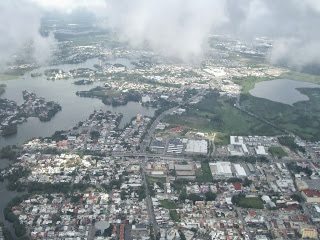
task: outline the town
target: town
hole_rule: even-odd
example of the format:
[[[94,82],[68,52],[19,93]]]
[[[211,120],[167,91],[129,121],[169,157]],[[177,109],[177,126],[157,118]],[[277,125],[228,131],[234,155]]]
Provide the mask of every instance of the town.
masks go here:
[[[20,198],[5,211],[5,217],[15,223],[17,232],[23,235],[29,232],[32,239],[149,239],[153,236],[159,239],[239,239],[310,238],[317,239],[320,213],[319,164],[307,159],[308,154],[315,154],[319,148],[294,140],[296,149],[286,145],[284,139],[288,142],[289,136],[268,137],[264,136],[231,136],[229,145],[216,147],[209,157],[211,143],[202,133],[189,133],[184,139],[173,138],[165,140],[153,139],[147,149],[140,148],[148,134],[151,118],[138,115],[129,125],[119,130],[119,122],[122,116],[108,112],[96,111],[85,121],[68,131],[60,132],[49,138],[32,140],[24,144],[22,154],[10,168],[2,170],[1,175],[8,181],[10,190],[26,191],[30,194]],[[156,131],[164,131],[171,126],[159,123]]]
[[[265,37],[255,38],[251,44],[222,35],[211,35],[208,40],[210,47],[204,55],[204,60],[197,64],[164,57],[151,50],[136,49],[118,42],[112,34],[105,36],[105,32],[88,37],[76,36],[59,42],[50,67],[39,68],[33,63],[14,63],[9,68],[10,74],[23,71],[24,78],[46,84],[57,84],[75,98],[90,102],[92,111],[67,128],[55,127],[56,132],[50,136],[40,137],[36,135],[20,145],[3,147],[0,151],[0,161],[8,161],[0,170],[0,179],[3,192],[13,197],[5,203],[1,214],[0,239],[98,239],[141,239],[180,240],[205,239],[220,240],[319,239],[320,229],[320,117],[320,88],[313,85],[304,87],[303,83],[319,83],[318,78],[293,71],[283,66],[268,64],[264,60],[272,46],[272,40]],[[48,122],[65,107],[57,101],[48,101],[32,92],[22,91],[23,104],[4,98],[0,98],[0,128],[2,136],[11,136],[18,132],[17,126],[34,117],[43,122]],[[291,88],[305,97],[296,101],[285,103],[252,92],[259,83],[271,84],[286,78],[298,79],[299,85]],[[73,115],[83,107],[66,101]],[[10,84],[7,80],[5,85],[1,85],[1,93],[5,94]],[[127,112],[134,113],[132,118],[123,122]],[[138,110],[129,109],[133,102]],[[150,110],[150,114],[144,114],[142,110]],[[124,113],[119,110],[128,107]],[[61,96],[57,90],[57,100]],[[287,81],[281,87],[289,85]]]
[[[0,113],[0,133],[4,136],[8,136],[17,133],[17,125],[22,123],[26,121],[30,117],[37,117],[41,121],[50,121],[52,117],[54,117],[56,113],[61,110],[61,106],[57,103],[51,101],[47,102],[44,98],[39,98],[36,94],[26,91],[22,92],[24,103],[19,106],[13,101],[6,99],[0,99],[0,106],[1,104]]]

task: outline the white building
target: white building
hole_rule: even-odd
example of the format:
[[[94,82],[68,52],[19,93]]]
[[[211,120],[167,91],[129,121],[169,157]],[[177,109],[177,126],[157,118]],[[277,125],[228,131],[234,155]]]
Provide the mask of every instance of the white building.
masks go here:
[[[207,154],[208,150],[208,142],[205,140],[188,140],[187,145],[185,151],[186,153],[197,154]]]
[[[234,164],[234,166],[236,173],[237,177],[246,177],[247,175],[245,169],[239,164]]]
[[[263,156],[268,155],[264,147],[265,146],[256,146],[255,149],[256,154],[259,155],[265,155]]]
[[[244,138],[241,136],[230,136],[230,145],[228,146],[228,150],[230,154],[230,155],[235,156],[239,156],[248,155],[249,153],[247,146],[244,143]]]
[[[230,144],[233,145],[241,145],[245,142],[243,142],[243,137],[241,136],[230,136]]]
[[[209,163],[210,169],[214,178],[227,178],[232,177],[231,163],[229,162],[218,162],[214,163]]]

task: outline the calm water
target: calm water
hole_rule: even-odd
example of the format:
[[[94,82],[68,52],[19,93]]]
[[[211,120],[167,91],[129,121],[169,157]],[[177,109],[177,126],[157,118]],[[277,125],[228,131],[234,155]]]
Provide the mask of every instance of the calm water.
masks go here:
[[[18,126],[18,134],[6,138],[0,137],[0,147],[8,145],[21,144],[31,138],[38,137],[44,137],[52,135],[56,130],[66,130],[71,128],[81,121],[85,120],[95,110],[104,109],[124,114],[120,126],[123,126],[139,113],[148,116],[153,116],[155,109],[142,107],[139,103],[130,102],[125,106],[113,107],[104,105],[99,99],[83,98],[76,96],[76,91],[86,90],[90,89],[99,84],[87,86],[78,86],[73,84],[74,80],[72,79],[66,80],[48,81],[45,76],[32,78],[29,72],[20,78],[15,80],[2,81],[7,85],[5,94],[1,97],[16,101],[19,105],[23,102],[22,95],[22,90],[28,90],[34,92],[39,96],[44,97],[48,100],[57,101],[62,107],[62,111],[58,112],[50,122],[41,122],[36,118],[29,118],[28,121]],[[91,68],[98,60],[94,59],[82,64],[55,66],[51,68],[60,68],[67,71],[79,67],[87,67]],[[43,72],[44,68],[33,71],[36,72]]]
[[[303,101],[307,101],[310,99],[305,95],[298,91],[298,88],[320,88],[320,85],[315,84],[306,82],[290,80],[286,79],[279,79],[277,80],[267,81],[256,83],[254,89],[250,90],[250,94],[256,97],[263,98],[273,101],[291,105],[297,102]]]

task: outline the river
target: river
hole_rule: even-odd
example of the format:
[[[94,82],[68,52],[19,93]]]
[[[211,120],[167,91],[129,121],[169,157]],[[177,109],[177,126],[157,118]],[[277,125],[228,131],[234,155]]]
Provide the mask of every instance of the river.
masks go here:
[[[101,84],[98,82],[88,86],[84,85],[74,85],[74,79],[50,81],[44,76],[31,78],[31,71],[23,76],[14,80],[0,81],[7,85],[6,91],[1,97],[16,101],[18,104],[22,104],[23,100],[22,95],[22,90],[27,90],[35,93],[40,97],[44,97],[46,100],[58,102],[62,107],[62,111],[58,112],[49,122],[42,122],[36,118],[29,118],[27,122],[19,125],[17,134],[7,137],[0,137],[0,147],[8,145],[21,144],[30,139],[36,137],[46,137],[51,135],[58,130],[65,130],[70,129],[75,126],[78,122],[87,119],[94,110],[108,110],[123,114],[123,118],[120,124],[120,128],[127,123],[135,116],[139,113],[146,116],[153,116],[156,109],[143,107],[140,103],[130,102],[124,106],[113,107],[104,105],[101,100],[90,98],[82,98],[75,95],[76,91],[88,90]],[[98,59],[93,59],[81,64],[68,64],[56,66],[41,68],[34,70],[35,73],[43,73],[45,69],[56,68],[62,69],[66,71],[73,69],[82,67],[93,68],[94,64],[98,63]],[[125,64],[126,62],[120,58],[119,63]],[[112,59],[112,63],[118,63],[117,61]]]

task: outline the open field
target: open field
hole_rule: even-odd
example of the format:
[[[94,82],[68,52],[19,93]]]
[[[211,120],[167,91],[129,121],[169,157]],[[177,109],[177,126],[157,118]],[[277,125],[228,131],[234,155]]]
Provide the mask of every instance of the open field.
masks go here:
[[[265,99],[255,97],[248,94],[241,95],[241,106],[247,110],[254,113],[260,117],[265,119],[280,127],[289,131],[299,136],[304,139],[314,141],[320,141],[320,89],[299,89],[299,91],[308,96],[311,100],[296,103],[292,106],[285,104],[275,102]]]
[[[230,144],[230,136],[228,134],[220,133],[222,132],[217,132],[214,139],[214,143],[217,145],[226,145]]]
[[[262,199],[259,197],[247,197],[243,195],[237,195],[232,198],[233,203],[239,207],[246,208],[259,209],[263,209],[264,207],[264,205]]]
[[[160,200],[160,203],[163,208],[169,209],[173,210],[171,209],[177,209],[177,205],[173,201],[165,199],[166,200]]]
[[[320,77],[319,75],[315,75],[304,73],[303,73],[292,71],[285,73],[280,76],[279,78],[281,78],[299,81],[311,82],[312,83],[320,84]]]
[[[242,93],[249,93],[249,91],[253,89],[256,83],[258,83],[264,81],[273,80],[277,78],[273,77],[259,77],[249,76],[251,77],[237,78],[235,77],[231,80],[235,83],[241,86],[242,88]]]
[[[257,77],[253,76],[245,77],[237,78],[239,77],[233,77],[232,80],[235,83],[241,86],[242,88],[242,93],[245,94],[249,93],[249,91],[253,89],[256,83],[263,82],[261,81],[266,81],[278,79],[287,79],[291,80],[308,82],[318,84],[320,84],[320,77],[319,75],[315,75],[293,71],[289,71],[285,73],[284,73],[278,77],[271,77],[273,76],[267,77]]]
[[[205,183],[212,182],[213,180],[213,179],[209,164],[208,162],[202,162],[201,165],[201,170],[198,171],[196,175],[196,180],[200,183]]]
[[[263,208],[263,203],[261,199],[257,197],[252,197],[248,198],[244,198],[239,201],[238,206],[245,208],[264,209]]]
[[[288,156],[287,151],[286,153],[282,147],[278,147],[274,146],[275,147],[270,147],[269,149],[269,153],[273,156],[278,158],[282,158],[283,157]]]
[[[188,108],[187,112],[181,115],[166,116],[165,121],[171,124],[180,125],[199,131],[212,133],[213,132],[220,132],[226,135],[222,140],[226,142],[226,136],[233,135],[275,135],[279,134],[279,131],[240,111],[233,106],[234,101],[225,97],[220,97],[218,93],[214,92],[211,92],[199,103]]]
[[[147,179],[148,183],[152,184],[157,183],[164,183],[166,182],[166,178],[164,177],[158,177],[148,176]]]
[[[169,215],[170,213],[170,219],[175,222],[179,222],[180,220],[180,216],[177,212],[176,210],[170,210]]]

